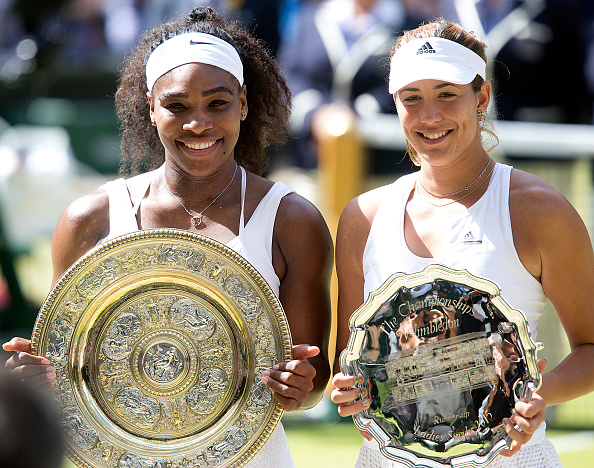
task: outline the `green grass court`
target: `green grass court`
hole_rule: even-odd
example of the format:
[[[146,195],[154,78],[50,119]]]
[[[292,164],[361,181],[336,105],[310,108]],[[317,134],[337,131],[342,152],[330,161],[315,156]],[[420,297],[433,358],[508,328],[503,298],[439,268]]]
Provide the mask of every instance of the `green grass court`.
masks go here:
[[[353,424],[346,421],[334,424],[305,422],[301,423],[285,423],[285,429],[296,468],[346,468],[353,467],[356,461],[361,443],[361,437]],[[555,445],[560,455],[564,468],[586,468],[594,466],[594,432],[578,431],[561,431],[547,430],[548,437]],[[64,468],[72,468],[75,466],[67,461]]]
[[[342,422],[333,425],[325,424],[302,424],[298,425],[288,424],[285,427],[296,468],[316,468],[353,467],[356,461],[361,443],[361,437],[353,424]],[[547,436],[555,445],[560,455],[564,468],[586,468],[594,466],[594,433],[588,432],[564,432],[547,430]]]

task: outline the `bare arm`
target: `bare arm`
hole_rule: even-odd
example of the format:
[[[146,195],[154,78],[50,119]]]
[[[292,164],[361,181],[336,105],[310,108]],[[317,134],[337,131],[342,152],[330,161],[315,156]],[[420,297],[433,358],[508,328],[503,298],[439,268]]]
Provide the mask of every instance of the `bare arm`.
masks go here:
[[[52,241],[53,285],[61,275],[83,255],[95,246],[99,240],[109,234],[109,203],[107,194],[100,189],[73,202],[61,216],[54,231]]]
[[[554,306],[569,340],[571,352],[558,366],[544,374],[540,393],[548,405],[557,404],[594,391],[594,304],[591,298],[591,289],[594,284],[594,254],[588,232],[578,213],[564,197],[546,183],[529,174],[513,170],[512,175],[512,187],[510,202],[514,240],[520,259],[531,274],[541,282],[546,296]]]
[[[336,251],[336,265],[339,289],[338,300],[337,325],[337,351],[335,361],[335,371],[340,369],[339,363],[340,353],[346,348],[350,334],[348,325],[351,314],[365,301],[364,293],[363,253],[372,222],[375,215],[376,207],[367,207],[363,197],[359,197],[348,204],[342,212],[337,230]],[[365,213],[364,210],[371,211],[371,213]]]
[[[336,251],[336,264],[339,287],[337,327],[337,350],[334,368],[336,373],[333,380],[332,402],[339,404],[338,411],[341,416],[348,416],[356,413],[369,406],[368,399],[356,400],[359,396],[368,396],[354,387],[356,377],[343,375],[340,371],[340,354],[346,348],[350,334],[348,323],[352,314],[365,300],[364,293],[363,253],[373,220],[379,204],[381,189],[377,189],[350,202],[342,212],[337,232]],[[368,434],[362,433],[365,437],[370,438]]]
[[[275,223],[273,245],[273,263],[281,280],[279,296],[288,320],[294,345],[294,360],[276,365],[270,373],[265,373],[267,385],[273,390],[276,399],[286,410],[307,409],[316,405],[321,399],[328,383],[330,372],[328,353],[328,346],[331,318],[329,286],[333,262],[333,249],[332,240],[326,224],[318,210],[303,198],[295,194],[290,194],[281,201]]]
[[[53,275],[52,284],[55,284],[60,277],[74,262],[95,245],[100,238],[106,235],[109,228],[108,215],[108,198],[104,191],[98,191],[74,201],[61,216],[54,231],[52,242]],[[56,370],[44,356],[31,356],[31,345],[30,340],[16,337],[4,344],[3,349],[15,352],[5,363],[6,368],[19,378],[27,380],[33,385],[43,388],[50,388],[55,384]]]

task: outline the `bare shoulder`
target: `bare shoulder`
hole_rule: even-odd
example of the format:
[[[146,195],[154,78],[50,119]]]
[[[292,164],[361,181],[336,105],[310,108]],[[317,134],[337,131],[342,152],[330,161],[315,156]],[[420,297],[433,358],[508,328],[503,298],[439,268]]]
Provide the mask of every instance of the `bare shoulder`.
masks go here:
[[[317,207],[311,202],[304,197],[294,192],[292,192],[283,197],[279,205],[275,226],[275,231],[297,232],[306,237],[312,234],[325,237],[329,231],[325,219]]]
[[[107,194],[99,189],[78,199],[71,203],[61,216],[55,228],[52,240],[52,256],[54,276],[54,282],[81,256],[96,245],[99,240],[107,235],[109,231],[109,200]]]
[[[303,282],[304,278],[315,283],[325,284],[332,270],[334,253],[332,237],[324,218],[315,205],[299,194],[293,192],[284,196],[279,205],[274,225],[273,238],[273,264],[279,278],[286,280],[291,277]]]
[[[79,258],[95,246],[98,242],[109,234],[109,196],[104,190],[98,189],[73,201],[64,212],[57,223],[52,240],[52,256],[54,271],[54,281],[64,272]],[[126,180],[126,185],[132,199],[143,196],[142,187],[146,190],[146,182],[151,173],[146,173]]]
[[[338,229],[338,236],[347,235],[352,238],[358,238],[367,239],[372,224],[378,209],[387,192],[389,186],[382,186],[364,193],[350,201],[345,207],[341,214]]]
[[[97,241],[108,234],[109,224],[109,198],[106,192],[100,188],[92,192],[79,198],[70,204],[62,216],[61,221],[67,222],[74,231],[84,230],[85,235],[89,236],[91,241]],[[132,202],[139,198],[144,196],[148,184],[153,176],[153,172],[145,173],[126,179],[126,187],[130,195]]]
[[[288,231],[299,226],[309,226],[310,229],[314,225],[325,227],[326,225],[323,217],[317,207],[304,197],[295,192],[290,192],[281,199],[277,210],[275,224],[275,233],[282,231]],[[247,177],[246,206],[246,214],[248,219],[259,204],[272,188],[276,184],[273,181],[246,171]]]
[[[552,253],[561,254],[567,259],[571,252],[564,252],[564,246],[578,254],[584,249],[589,249],[589,236],[585,225],[578,212],[566,198],[557,190],[549,184],[538,177],[528,173],[514,169],[511,176],[509,205],[514,244],[520,259],[526,268],[536,279],[541,280],[544,271],[551,263]]]
[[[546,222],[571,218],[578,215],[576,211],[569,201],[556,189],[548,183],[534,175],[520,170],[514,169],[511,174],[510,193],[510,208],[512,216],[519,215],[531,223]]]
[[[95,190],[95,191],[81,197],[72,202],[67,208],[59,220],[58,225],[66,223],[69,232],[83,231],[87,233],[96,232],[97,236],[101,236],[103,229],[108,228],[109,206],[109,201],[107,193],[100,189]]]
[[[362,194],[354,200],[358,200],[358,205],[362,208],[364,212],[369,213],[375,213],[380,204],[384,199],[388,190],[392,186],[391,184],[378,187],[371,190]]]

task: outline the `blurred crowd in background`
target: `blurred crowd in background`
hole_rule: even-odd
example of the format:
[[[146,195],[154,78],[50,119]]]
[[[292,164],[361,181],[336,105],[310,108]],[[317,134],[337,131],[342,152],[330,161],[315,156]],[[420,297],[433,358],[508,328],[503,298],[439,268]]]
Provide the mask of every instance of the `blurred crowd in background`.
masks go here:
[[[0,0],[0,224],[0,256],[5,277],[10,276],[6,245],[16,254],[29,250],[40,232],[49,237],[60,213],[78,192],[90,191],[85,187],[63,183],[75,166],[80,173],[82,167],[106,176],[118,172],[119,140],[113,105],[118,66],[143,31],[166,19],[187,12],[196,5],[210,5],[248,27],[265,42],[284,70],[293,93],[292,141],[271,156],[271,170],[280,166],[309,172],[317,167],[316,127],[330,108],[340,106],[363,118],[379,113],[394,113],[394,104],[386,88],[390,50],[399,32],[438,16],[457,22],[487,42],[494,93],[493,119],[593,125],[594,67],[594,1],[588,0],[210,0]],[[375,149],[369,157],[369,171],[378,174],[410,170],[410,162],[399,169],[403,157],[391,151]],[[3,282],[0,282],[0,312],[3,307]]]
[[[330,104],[347,105],[361,117],[378,112],[391,113],[395,109],[386,87],[389,50],[400,31],[412,28],[426,20],[440,15],[473,31],[488,43],[491,63],[491,78],[495,86],[496,119],[564,123],[593,123],[592,100],[594,93],[594,2],[589,0],[167,0],[0,0],[0,96],[10,99],[0,106],[0,114],[7,123],[73,123],[77,105],[34,101],[37,96],[71,99],[110,99],[115,89],[115,76],[118,66],[141,32],[168,18],[188,12],[194,6],[208,4],[252,29],[268,46],[284,68],[294,95],[293,131],[297,139],[287,150],[291,163],[298,167],[315,168],[317,164],[312,130],[319,110]],[[81,158],[104,173],[117,166],[117,146],[112,145],[108,156],[80,154]],[[83,104],[98,104],[93,112],[104,115],[103,125],[110,125],[112,114],[108,102],[78,101]],[[97,154],[105,151],[108,138],[98,142],[96,133],[90,138]],[[379,155],[372,159],[375,172],[386,170],[384,158]],[[90,140],[80,136],[86,145]],[[94,151],[87,147],[81,153]]]

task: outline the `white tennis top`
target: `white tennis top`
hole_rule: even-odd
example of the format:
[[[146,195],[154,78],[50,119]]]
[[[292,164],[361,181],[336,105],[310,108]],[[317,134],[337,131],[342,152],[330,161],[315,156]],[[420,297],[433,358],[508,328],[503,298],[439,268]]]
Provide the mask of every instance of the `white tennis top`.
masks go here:
[[[429,264],[440,264],[456,270],[466,270],[473,275],[490,280],[498,285],[502,296],[512,307],[523,312],[528,321],[532,339],[536,338],[536,330],[546,299],[542,286],[526,269],[521,262],[514,246],[509,207],[509,194],[511,166],[497,164],[492,174],[488,189],[478,201],[462,213],[437,227],[446,237],[444,245],[448,245],[437,258],[423,258],[412,253],[407,246],[404,236],[405,207],[418,174],[414,173],[403,176],[388,187],[386,196],[379,206],[370,231],[363,255],[364,287],[365,298],[383,284],[392,274],[397,272],[409,274],[421,271]],[[546,424],[542,424],[527,445],[532,445],[544,440]]]
[[[272,237],[277,210],[282,198],[293,191],[282,182],[276,182],[260,202],[247,224],[244,221],[244,215],[246,184],[246,176],[244,168],[240,166],[242,179],[241,192],[241,210],[238,236],[226,244],[248,260],[267,281],[278,297],[280,281],[275,272],[272,263]],[[109,195],[109,209],[110,231],[108,236],[99,242],[104,242],[115,237],[139,230],[139,225],[137,216],[142,199],[136,205],[132,203],[125,179],[121,178],[106,183],[100,187]],[[266,443],[248,464],[245,468],[294,468],[288,444],[282,424],[279,423]],[[150,182],[153,178],[149,178],[145,193],[148,193]],[[156,177],[162,168],[154,171]]]

